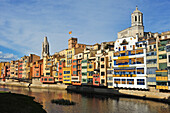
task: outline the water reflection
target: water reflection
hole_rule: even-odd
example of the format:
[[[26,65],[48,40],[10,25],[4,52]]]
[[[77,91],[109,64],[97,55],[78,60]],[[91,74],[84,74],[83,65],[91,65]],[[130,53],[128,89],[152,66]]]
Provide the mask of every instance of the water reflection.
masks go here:
[[[97,113],[163,113],[170,113],[170,106],[167,104],[156,102],[145,100],[134,99],[124,98],[120,98],[116,97],[110,98],[105,96],[93,95],[78,94],[76,93],[68,92],[65,90],[45,89],[31,88],[13,87],[15,86],[8,87],[10,86],[0,86],[0,90],[3,91],[11,91],[12,93],[16,93],[23,94],[35,97],[35,101],[36,101],[42,104],[44,109],[49,113]],[[76,102],[76,105],[72,106],[67,106],[52,104],[51,101],[53,99],[65,99]]]

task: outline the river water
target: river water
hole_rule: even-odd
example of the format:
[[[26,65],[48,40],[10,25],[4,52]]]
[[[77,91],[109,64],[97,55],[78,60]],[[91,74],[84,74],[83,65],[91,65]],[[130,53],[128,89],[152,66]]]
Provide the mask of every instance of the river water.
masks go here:
[[[8,86],[0,85],[0,91],[10,91],[13,93],[23,94],[35,97],[35,101],[36,101],[43,105],[43,107],[47,112],[48,113],[170,113],[170,105],[158,102],[151,101],[147,100],[135,99],[125,98],[119,97],[121,98],[115,97],[111,98],[109,97],[94,95],[84,95],[75,93],[67,92],[66,90],[46,89],[31,88],[27,88],[12,86]],[[50,103],[52,99],[67,99],[76,102],[76,105],[70,106],[58,105]]]

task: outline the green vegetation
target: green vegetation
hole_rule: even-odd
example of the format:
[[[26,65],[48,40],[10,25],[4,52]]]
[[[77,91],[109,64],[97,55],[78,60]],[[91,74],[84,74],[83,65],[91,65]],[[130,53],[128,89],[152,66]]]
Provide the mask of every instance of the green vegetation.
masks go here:
[[[34,97],[30,97],[25,95],[19,94],[10,93],[6,92],[0,91],[0,104],[1,108],[0,112],[3,113],[46,113],[46,111],[41,107],[43,106],[38,103],[34,101],[33,102]]]
[[[7,93],[9,92],[1,91],[0,92],[1,93]]]
[[[51,100],[52,103],[55,103],[61,105],[75,105],[76,103],[69,100],[59,99],[55,100]]]

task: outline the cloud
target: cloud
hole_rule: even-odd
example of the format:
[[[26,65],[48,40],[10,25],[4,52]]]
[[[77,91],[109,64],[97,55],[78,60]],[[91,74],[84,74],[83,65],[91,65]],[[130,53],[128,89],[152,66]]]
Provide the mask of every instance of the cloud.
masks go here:
[[[130,0],[132,1],[122,0],[119,1],[115,0],[110,0],[104,1],[100,0],[83,0],[79,1],[71,0],[70,1],[66,0],[48,1],[44,0],[2,0],[0,6],[0,45],[14,50],[27,55],[30,53],[35,53],[41,55],[41,48],[44,36],[47,36],[50,44],[50,52],[51,54],[64,49],[68,47],[67,43],[70,36],[68,33],[69,31],[73,31],[73,36],[78,37],[79,42],[82,43],[89,44],[100,43],[104,41],[114,41],[117,37],[117,32],[118,32],[130,26],[130,15],[135,9],[136,3],[140,9],[144,14],[144,24],[146,24],[146,30],[153,31],[151,30],[157,31],[166,29],[170,26],[169,21],[170,16],[168,15],[170,2],[166,1],[156,2],[144,0],[141,1],[137,0]],[[164,9],[160,9],[160,5]]]
[[[3,53],[1,50],[0,53],[0,62],[8,62],[12,60],[17,60],[18,58],[18,56],[13,54],[7,53]]]

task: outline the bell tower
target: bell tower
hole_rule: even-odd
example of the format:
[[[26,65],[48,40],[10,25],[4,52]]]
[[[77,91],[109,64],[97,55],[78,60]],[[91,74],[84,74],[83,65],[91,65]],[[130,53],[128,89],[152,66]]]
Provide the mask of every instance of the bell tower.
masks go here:
[[[139,11],[137,6],[136,5],[136,9],[131,15],[131,26],[143,26],[143,13],[142,13]]]
[[[46,56],[49,56],[50,52],[49,54],[49,44],[47,38],[48,37],[44,37],[44,42],[42,44],[42,55],[41,56],[42,58]]]

